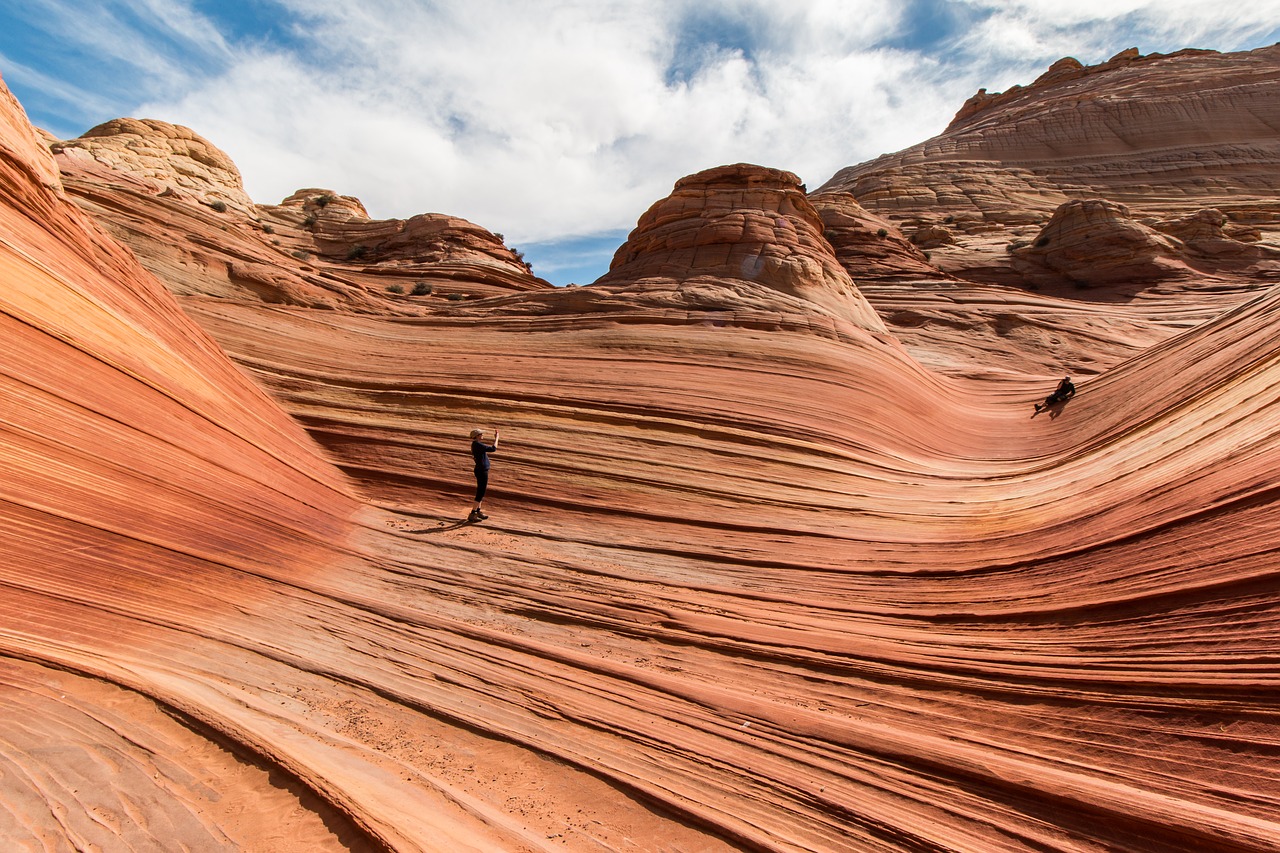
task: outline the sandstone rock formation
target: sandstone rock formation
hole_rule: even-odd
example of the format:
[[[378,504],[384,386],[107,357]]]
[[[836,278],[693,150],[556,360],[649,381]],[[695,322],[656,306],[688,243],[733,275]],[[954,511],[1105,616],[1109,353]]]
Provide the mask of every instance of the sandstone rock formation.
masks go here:
[[[1069,201],[1060,207],[1032,243],[1012,250],[1013,267],[1027,282],[1056,284],[1066,280],[1082,287],[1123,284],[1141,284],[1186,276],[1190,271],[1181,258],[1181,244],[1133,220],[1125,206],[1100,200]]]
[[[63,182],[72,197],[132,248],[149,270],[165,280],[176,294],[260,299],[267,303],[376,313],[421,314],[432,301],[550,288],[498,236],[465,220],[441,214],[425,214],[406,220],[372,220],[358,199],[321,189],[302,189],[278,205],[256,205],[245,195],[237,167],[214,145],[187,128],[153,120],[118,119],[100,126],[78,139],[52,143]]]
[[[1280,421],[1280,290],[1252,296],[1197,276],[1122,300],[1114,287],[1079,292],[1097,302],[932,277],[853,284],[792,176],[751,166],[692,175],[649,211],[601,284],[569,289],[491,287],[484,300],[426,299],[417,310],[399,309],[355,263],[334,259],[298,266],[261,260],[273,234],[303,242],[310,191],[275,212],[218,211],[62,154],[64,196],[51,160],[5,92],[0,118],[0,381],[8,404],[0,418],[0,580],[5,590],[0,651],[0,836],[21,848],[324,850],[966,850],[1278,851],[1277,686]],[[1077,398],[1051,414],[1028,417],[1049,385],[1018,335],[1075,335],[1074,351],[1102,353]],[[470,484],[467,429],[502,426],[486,524],[461,526]],[[155,262],[163,235],[186,234],[182,248],[227,264],[236,287],[192,286],[215,277]],[[872,321],[863,293],[885,314],[975,323],[901,346]],[[966,340],[975,352],[1004,341],[1005,375],[966,380],[927,369],[960,362]],[[367,226],[355,200],[331,200],[332,211],[324,235]],[[84,211],[152,258],[177,300]],[[338,282],[324,310],[299,304],[316,282]],[[267,292],[304,294],[265,306]],[[388,268],[417,261],[398,248]]]
[[[1280,279],[1280,209],[1276,183],[1280,170],[1280,144],[1267,128],[1280,122],[1280,51],[1279,46],[1235,54],[1195,51],[1143,56],[1133,49],[1095,67],[1065,58],[1029,86],[974,97],[941,136],[895,154],[843,170],[812,197],[843,191],[916,242],[928,243],[928,263],[943,274],[920,269],[915,279],[865,276],[852,258],[842,260],[892,331],[914,356],[936,369],[959,375],[999,375],[1030,370],[1096,373],[1176,332],[1207,321]],[[1059,209],[1071,202],[1098,202],[1129,211],[1065,252],[1063,242],[1045,231]],[[1217,233],[1210,223],[1213,209],[1226,219]],[[1034,244],[1047,238],[1051,260]]]
[[[188,128],[152,119],[119,118],[94,127],[76,139],[54,143],[53,150],[69,159],[100,164],[208,204],[234,207],[245,213],[252,211],[253,202],[244,191],[239,170],[225,153]]]
[[[867,210],[899,222],[905,232],[947,220],[960,245],[932,255],[932,262],[955,276],[983,282],[1019,283],[1003,254],[1004,247],[1042,227],[1057,208],[1066,201],[1099,198],[1127,206],[1136,218],[1180,218],[1208,208],[1218,209],[1232,223],[1257,226],[1263,239],[1280,245],[1280,144],[1274,128],[1280,125],[1280,49],[1280,45],[1234,54],[1199,51],[1141,56],[1135,48],[1095,67],[1065,58],[1029,86],[994,95],[982,91],[966,104],[943,134],[911,148],[842,170],[817,191],[850,191]]]
[[[409,219],[371,220],[358,199],[321,189],[301,189],[276,206],[259,206],[259,211],[267,221],[305,226],[311,233],[315,255],[331,262],[358,263],[367,271],[458,283],[461,287],[472,283],[480,293],[532,290],[549,287],[548,283],[532,276],[530,267],[493,233],[463,219],[442,214],[420,214]]]
[[[1207,260],[1206,266],[1214,271],[1230,269],[1233,262],[1244,272],[1269,272],[1280,276],[1280,267],[1274,263],[1280,256],[1280,246],[1260,244],[1261,234],[1259,229],[1247,224],[1231,224],[1226,215],[1215,209],[1202,209],[1190,215],[1156,222],[1154,228],[1180,240],[1190,258]]]
[[[810,200],[818,211],[823,225],[823,234],[833,248],[839,262],[855,280],[896,280],[916,278],[950,278],[931,265],[915,241],[907,239],[895,224],[866,210],[847,192],[828,192],[811,195]]]
[[[734,294],[779,294],[820,308],[823,312],[867,329],[883,330],[881,321],[859,293],[824,237],[820,214],[804,195],[799,178],[791,173],[744,163],[707,170],[678,180],[671,195],[653,205],[640,219],[597,286],[604,289],[621,282],[634,283],[647,290],[678,290],[690,282],[699,287],[717,287],[717,282],[731,282],[729,288],[719,288],[728,299]]]

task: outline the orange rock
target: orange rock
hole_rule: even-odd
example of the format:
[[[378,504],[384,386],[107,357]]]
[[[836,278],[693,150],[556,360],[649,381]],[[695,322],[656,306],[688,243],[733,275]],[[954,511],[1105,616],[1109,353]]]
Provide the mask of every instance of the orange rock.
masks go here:
[[[1090,287],[1126,283],[1159,281],[1183,277],[1190,272],[1184,260],[1181,245],[1134,220],[1125,206],[1099,199],[1067,202],[1058,209],[1031,245],[1012,251],[1013,268],[1031,282],[1055,284],[1066,280],[1083,287]]]
[[[818,193],[810,196],[810,200],[818,211],[823,223],[823,234],[834,249],[837,259],[855,280],[867,279],[950,278],[929,264],[923,252],[911,241],[907,239],[897,225],[866,210],[849,193]]]
[[[371,220],[360,200],[321,189],[304,189],[296,192],[279,205],[258,207],[263,216],[276,221],[292,221],[305,227],[313,237],[316,253],[329,261],[355,263],[382,271],[413,270],[433,278],[473,282],[482,290],[534,290],[551,286],[531,274],[530,267],[494,233],[463,219],[442,214],[420,214],[409,219]]]
[[[868,329],[883,330],[883,324],[859,293],[824,236],[821,215],[805,196],[799,179],[792,173],[744,164],[713,168],[679,180],[670,196],[654,204],[640,219],[596,287],[606,287],[625,282],[647,282],[650,288],[660,281],[675,287],[690,279],[707,279],[744,293],[770,291],[820,308],[827,313]]]
[[[1043,226],[1063,202],[1100,197],[1127,206],[1136,218],[1176,219],[1215,207],[1236,222],[1248,215],[1261,230],[1261,240],[1280,240],[1280,142],[1274,130],[1280,122],[1280,45],[1237,53],[1187,50],[1167,55],[1123,51],[1105,63],[1086,67],[1071,59],[1060,60],[1031,85],[992,95],[983,91],[967,102],[943,134],[907,149],[841,170],[818,191],[847,191],[872,213],[905,221],[931,222],[951,216],[956,243],[931,261],[958,278],[1005,284],[1017,281],[1004,248],[1011,240],[988,240],[992,226],[1014,230]],[[1258,269],[1254,280],[1269,281],[1272,269]],[[1228,268],[1214,273],[1244,274],[1232,260]]]
[[[1188,216],[1156,222],[1155,228],[1180,240],[1200,268],[1215,272],[1224,270],[1231,261],[1247,264],[1263,259],[1280,260],[1280,249],[1258,244],[1262,235],[1258,228],[1246,226],[1228,226],[1228,217],[1217,209],[1204,209]]]
[[[422,314],[431,300],[461,293],[488,295],[552,287],[533,275],[528,265],[491,232],[456,217],[430,213],[405,220],[371,220],[360,200],[323,189],[301,189],[279,205],[256,205],[243,193],[237,168],[224,153],[189,129],[153,120],[116,119],[74,140],[52,143],[61,179],[73,198],[134,250],[144,264],[177,294],[256,299],[275,304],[330,308],[365,313]]]

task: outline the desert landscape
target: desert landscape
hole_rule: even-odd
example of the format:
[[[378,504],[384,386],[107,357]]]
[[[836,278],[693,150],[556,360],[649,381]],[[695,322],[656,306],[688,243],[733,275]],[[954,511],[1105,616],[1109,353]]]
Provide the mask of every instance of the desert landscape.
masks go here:
[[[9,90],[0,90],[0,442],[4,620],[0,621],[0,832],[6,851],[1280,851],[1280,118],[1280,45],[1243,52],[1122,53],[1096,66],[1065,58],[1028,85],[972,97],[941,136],[838,172],[812,191],[778,164],[721,164],[684,177],[638,218],[606,275],[588,286],[553,287],[485,226],[440,212],[379,221],[342,188],[302,188],[276,205],[250,199],[215,130],[123,117],[63,141],[33,127]],[[484,522],[465,523],[473,483],[467,433],[502,429]],[[1079,393],[1040,414],[1032,408],[1067,374]]]

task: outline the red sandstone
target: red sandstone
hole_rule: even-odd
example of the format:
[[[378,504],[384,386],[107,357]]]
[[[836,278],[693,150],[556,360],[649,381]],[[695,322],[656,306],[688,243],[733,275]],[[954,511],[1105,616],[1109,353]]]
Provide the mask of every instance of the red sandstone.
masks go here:
[[[143,149],[176,146],[151,170],[124,156],[50,155],[7,91],[0,90],[0,307],[3,397],[0,672],[0,837],[29,848],[317,850],[1278,850],[1276,505],[1280,447],[1280,294],[1263,288],[1268,233],[1243,241],[1216,216],[1096,208],[1109,234],[1123,227],[1180,264],[1177,281],[1135,281],[1123,271],[1091,288],[966,283],[914,249],[894,223],[822,193],[808,200],[790,173],[738,164],[689,176],[644,216],[599,285],[555,290],[535,280],[493,234],[448,216],[372,222],[357,200],[310,189],[276,207],[240,203],[224,163],[217,190],[170,175],[163,163],[212,148],[170,125],[122,122]],[[486,524],[459,526],[469,502],[468,428],[502,426]],[[1044,244],[1006,261],[1067,277],[1127,266],[1053,255],[1076,229],[1066,211]],[[1064,408],[1030,417],[1065,359],[1093,374]],[[1224,240],[1252,243],[1258,253],[1203,271]],[[380,284],[432,282],[432,295],[393,294]],[[1063,85],[1108,79],[1063,65]],[[963,245],[967,225],[936,223]]]

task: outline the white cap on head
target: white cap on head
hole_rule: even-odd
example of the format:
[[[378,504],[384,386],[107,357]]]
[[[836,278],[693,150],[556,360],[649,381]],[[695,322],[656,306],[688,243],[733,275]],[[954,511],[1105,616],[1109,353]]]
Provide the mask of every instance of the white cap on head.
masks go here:
[[[478,428],[470,430],[470,438],[475,439],[481,437],[483,434],[483,430]]]

